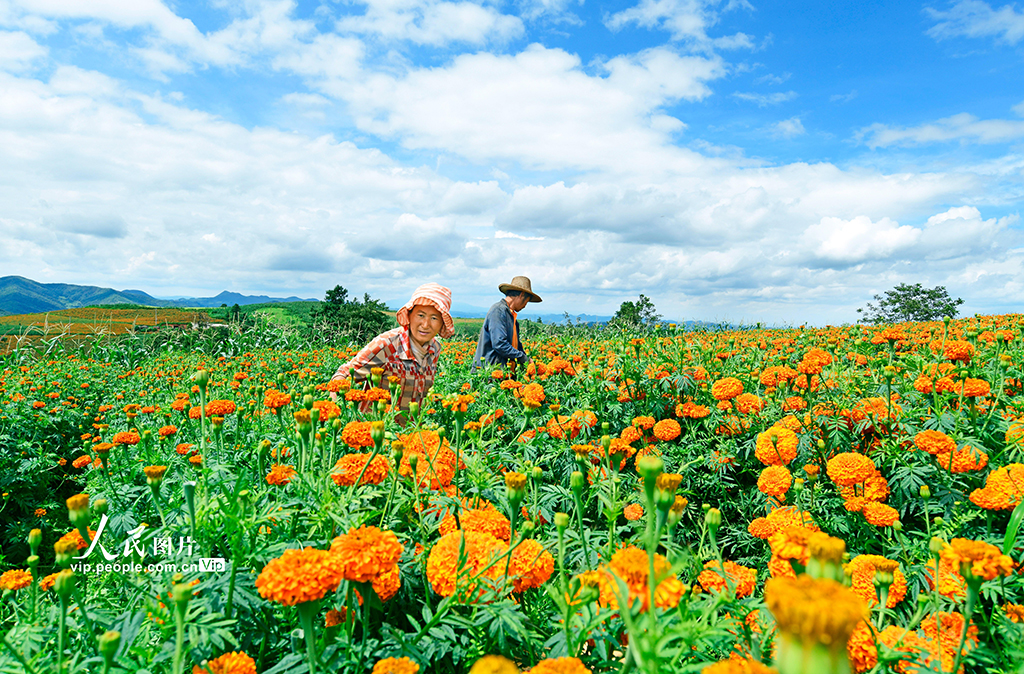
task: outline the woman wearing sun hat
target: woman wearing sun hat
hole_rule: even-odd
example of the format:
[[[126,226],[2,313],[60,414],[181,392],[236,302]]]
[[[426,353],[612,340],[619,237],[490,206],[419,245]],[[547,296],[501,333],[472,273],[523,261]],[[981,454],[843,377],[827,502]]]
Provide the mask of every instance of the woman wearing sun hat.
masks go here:
[[[509,283],[499,284],[498,289],[506,296],[490,308],[481,330],[472,366],[474,370],[486,363],[492,365],[526,362],[527,358],[519,339],[519,328],[516,314],[525,308],[528,303],[542,301],[541,297],[533,292],[530,279],[524,276],[517,276]]]
[[[353,358],[339,367],[331,380],[350,379],[353,388],[361,384],[368,385],[372,368],[383,368],[385,381],[390,377],[397,377],[400,381],[399,409],[407,411],[411,402],[421,402],[432,385],[435,377],[441,346],[436,336],[451,337],[454,333],[454,324],[450,314],[451,290],[436,283],[427,283],[416,289],[412,297],[395,315],[400,326],[377,336]]]

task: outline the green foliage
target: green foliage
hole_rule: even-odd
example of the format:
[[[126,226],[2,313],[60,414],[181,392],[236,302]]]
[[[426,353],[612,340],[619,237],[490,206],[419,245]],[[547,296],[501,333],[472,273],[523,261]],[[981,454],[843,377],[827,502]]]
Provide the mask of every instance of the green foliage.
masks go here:
[[[657,314],[653,302],[645,294],[640,294],[637,302],[624,301],[613,317],[611,322],[616,325],[627,327],[649,327],[655,324],[661,319],[661,315]]]
[[[326,292],[324,301],[312,308],[309,315],[307,330],[321,341],[334,344],[344,341],[365,342],[380,333],[394,327],[395,321],[389,313],[386,305],[381,301],[372,299],[368,294],[364,294],[363,300],[349,299],[347,290],[340,284]]]
[[[867,322],[875,324],[942,320],[945,316],[956,317],[958,308],[965,301],[960,298],[954,299],[949,296],[947,289],[942,285],[931,289],[925,288],[919,283],[912,284],[900,284],[883,295],[874,295],[875,304],[870,302],[864,307],[856,310]]]

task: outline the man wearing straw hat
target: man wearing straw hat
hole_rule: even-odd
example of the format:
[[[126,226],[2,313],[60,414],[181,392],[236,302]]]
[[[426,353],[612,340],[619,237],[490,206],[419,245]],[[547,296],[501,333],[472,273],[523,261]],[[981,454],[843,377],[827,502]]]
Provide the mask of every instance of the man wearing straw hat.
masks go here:
[[[503,365],[510,363],[526,362],[528,358],[519,340],[519,328],[516,314],[525,308],[529,302],[542,302],[541,297],[533,292],[530,279],[524,276],[517,276],[509,283],[499,284],[498,289],[506,296],[490,308],[481,330],[473,362],[473,370],[486,364]]]

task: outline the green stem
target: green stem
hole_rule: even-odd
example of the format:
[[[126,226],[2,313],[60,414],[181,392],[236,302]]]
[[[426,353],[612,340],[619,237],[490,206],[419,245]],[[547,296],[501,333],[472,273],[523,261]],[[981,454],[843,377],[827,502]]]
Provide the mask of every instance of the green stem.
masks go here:
[[[304,634],[307,650],[307,656],[310,674],[316,674],[318,663],[313,630],[313,617],[318,609],[318,601],[302,602],[298,607],[300,620]],[[344,609],[348,612],[348,606]],[[345,619],[349,619],[348,614]]]

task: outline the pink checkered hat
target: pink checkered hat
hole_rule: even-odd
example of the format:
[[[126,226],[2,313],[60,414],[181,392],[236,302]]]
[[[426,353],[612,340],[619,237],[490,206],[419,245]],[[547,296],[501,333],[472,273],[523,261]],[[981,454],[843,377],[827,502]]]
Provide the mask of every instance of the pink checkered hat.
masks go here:
[[[444,327],[439,333],[441,337],[451,337],[454,333],[454,323],[450,314],[451,300],[451,290],[436,283],[427,283],[422,285],[415,290],[411,299],[397,312],[396,317],[400,325],[406,328],[409,324],[409,312],[415,305],[429,305],[437,309],[442,315]]]

